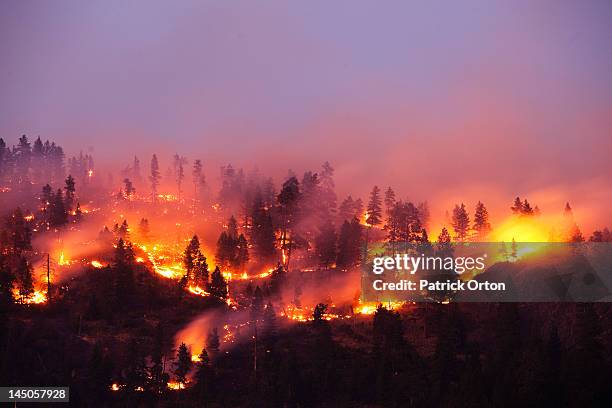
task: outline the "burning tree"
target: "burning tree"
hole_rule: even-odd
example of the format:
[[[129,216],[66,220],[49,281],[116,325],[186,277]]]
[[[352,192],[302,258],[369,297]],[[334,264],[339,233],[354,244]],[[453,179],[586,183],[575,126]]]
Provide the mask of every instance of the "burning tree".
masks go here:
[[[183,261],[185,268],[185,278],[188,282],[192,282],[199,286],[204,286],[208,281],[208,267],[205,256],[202,253],[200,249],[200,243],[197,235],[194,235],[184,252]]]

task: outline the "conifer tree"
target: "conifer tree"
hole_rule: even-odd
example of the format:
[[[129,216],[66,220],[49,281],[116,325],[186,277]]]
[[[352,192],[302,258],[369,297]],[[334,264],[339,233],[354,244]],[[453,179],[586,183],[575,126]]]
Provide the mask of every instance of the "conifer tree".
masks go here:
[[[161,176],[160,175],[159,167],[159,163],[156,155],[154,153],[151,160],[150,169],[150,173],[149,180],[151,184],[151,190],[152,198],[154,202],[157,200],[157,189],[159,185]]]
[[[522,206],[522,210],[521,214],[527,216],[532,216],[534,213],[534,211],[527,199],[525,199]]]
[[[385,202],[385,211],[387,215],[390,214],[390,213],[396,202],[396,198],[395,193],[391,187],[388,187],[385,193],[384,204]]]
[[[447,228],[443,227],[437,239],[436,246],[436,256],[443,257],[447,257],[452,256],[453,250],[451,242],[451,238]]]
[[[198,186],[202,185],[203,177],[203,166],[201,160],[198,159],[194,161],[192,172],[192,179],[194,186],[194,203],[197,205],[199,201],[198,190]]]
[[[517,196],[514,201],[514,203],[512,207],[510,207],[511,210],[513,214],[518,215],[522,214],[523,210],[523,204],[520,198],[520,197]]]
[[[150,228],[148,220],[149,219],[143,218],[142,217],[138,227],[138,231],[143,240],[149,240]]]
[[[473,228],[476,232],[477,238],[481,240],[485,238],[491,230],[491,226],[489,222],[489,216],[488,212],[486,208],[482,202],[478,201],[475,211],[474,216],[474,221]]]
[[[276,250],[275,246],[276,240],[272,219],[269,211],[265,206],[261,196],[256,194],[252,210],[252,225],[250,238],[253,249],[259,261],[264,262],[268,262],[274,258]]]
[[[66,192],[65,195],[65,205],[67,210],[69,211],[71,210],[74,203],[75,189],[75,182],[74,178],[70,175],[66,178],[65,182],[65,186],[64,188]]]
[[[335,262],[337,255],[337,238],[335,230],[331,223],[326,223],[319,228],[319,232],[315,239],[315,252],[319,260],[320,265],[327,268]]]
[[[458,241],[465,241],[468,236],[470,222],[468,214],[464,204],[462,202],[461,205],[456,205],[453,211],[452,222],[453,229],[455,233],[455,236]]]
[[[227,283],[220,270],[219,266],[217,266],[211,275],[211,280],[209,284],[209,291],[212,295],[222,299],[226,299],[228,294]]]
[[[32,272],[32,268],[31,264],[27,261],[25,257],[21,256],[18,261],[17,266],[17,274],[19,282],[19,294],[22,300],[22,301],[31,295],[34,291],[34,284]]]
[[[374,186],[370,194],[370,198],[368,203],[367,212],[367,217],[366,222],[368,225],[376,227],[382,223],[382,201],[380,195],[380,190],[378,186]]]
[[[355,217],[351,222],[345,221],[342,226],[338,240],[338,247],[337,266],[338,268],[347,270],[357,265],[360,261],[361,231],[361,226]]]
[[[178,350],[177,355],[177,361],[175,365],[176,367],[174,372],[176,377],[177,382],[181,384],[186,384],[187,376],[193,365],[192,359],[187,347],[185,343],[181,343]]]
[[[218,333],[218,329],[214,326],[209,332],[207,336],[206,343],[206,348],[209,352],[210,358],[214,359],[219,353],[220,349],[220,339]]]
[[[51,207],[50,221],[51,225],[55,227],[59,227],[65,225],[68,221],[67,214],[61,189],[58,189],[56,193],[53,198],[53,201]]]
[[[194,376],[195,382],[195,388],[199,401],[205,403],[210,400],[210,394],[212,378],[213,373],[209,356],[206,348],[203,348],[201,352],[198,356],[198,361],[196,364],[196,371]]]
[[[194,235],[184,252],[183,259],[183,263],[185,267],[186,275],[185,277],[188,282],[195,282],[198,284],[202,284],[208,281],[208,266],[206,262],[206,259],[202,253],[200,247],[200,243],[197,235]]]

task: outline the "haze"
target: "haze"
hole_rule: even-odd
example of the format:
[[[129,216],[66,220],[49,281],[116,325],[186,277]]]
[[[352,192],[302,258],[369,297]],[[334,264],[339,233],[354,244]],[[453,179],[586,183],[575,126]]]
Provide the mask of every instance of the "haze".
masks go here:
[[[487,200],[493,208],[506,209],[514,195],[529,196],[543,209],[558,210],[569,199],[583,220],[600,226],[611,219],[612,85],[612,5],[606,1],[468,2],[237,2],[183,0],[179,2],[157,1],[3,1],[0,16],[0,135],[11,145],[22,134],[57,140],[70,154],[92,150],[98,166],[120,169],[136,152],[145,164],[154,152],[165,158],[164,169],[173,153],[203,159],[207,173],[216,177],[219,164],[227,163],[272,173],[278,183],[289,167],[299,173],[329,160],[335,166],[338,192],[365,196],[373,184],[394,186],[402,195],[415,200],[426,199],[448,209],[453,201]]]

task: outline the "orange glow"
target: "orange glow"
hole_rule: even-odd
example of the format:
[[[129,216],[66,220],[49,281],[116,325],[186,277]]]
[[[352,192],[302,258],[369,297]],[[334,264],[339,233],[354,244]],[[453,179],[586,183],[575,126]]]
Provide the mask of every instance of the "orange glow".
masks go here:
[[[167,383],[167,387],[172,390],[181,390],[185,389],[185,383],[173,381]]]
[[[91,261],[91,265],[95,268],[102,268],[105,266],[102,263],[96,260],[92,260],[94,261]]]
[[[58,260],[58,264],[62,266],[69,265],[71,264],[71,261],[65,256],[64,251],[65,250],[61,250]]]
[[[189,286],[188,288],[189,292],[199,296],[210,296],[210,293],[209,293],[200,287],[198,286]]]
[[[511,242],[513,239],[517,242],[546,242],[550,240],[551,236],[552,227],[547,225],[540,217],[522,217],[512,216],[494,229],[491,238],[493,242]]]
[[[19,289],[15,288],[12,290],[14,298],[19,299],[25,304],[41,304],[46,302],[47,300],[46,292],[39,290],[34,290],[34,292],[28,296],[22,298],[19,292]]]

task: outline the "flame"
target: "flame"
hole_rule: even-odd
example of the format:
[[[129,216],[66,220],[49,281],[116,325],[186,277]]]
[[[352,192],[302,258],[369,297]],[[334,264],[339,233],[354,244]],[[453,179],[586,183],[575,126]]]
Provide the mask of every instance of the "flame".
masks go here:
[[[65,254],[63,249],[62,248],[58,257],[58,265],[63,266],[67,266],[72,264],[73,262],[72,260],[68,259],[67,255]]]
[[[91,266],[92,266],[99,269],[104,267],[104,265],[100,262],[96,260],[92,260],[91,262]]]
[[[22,297],[19,292],[19,289],[15,288],[12,291],[14,298],[19,299],[25,304],[41,304],[47,302],[47,297],[46,292],[39,290],[34,290],[30,295],[26,297]]]
[[[172,194],[158,194],[157,196],[160,200],[165,201],[177,201],[177,196],[176,196]]]
[[[167,387],[172,390],[181,390],[185,389],[185,383],[173,381],[171,381],[167,383]]]
[[[211,294],[198,286],[189,286],[188,288],[189,292],[190,292],[196,295],[203,296],[208,296]]]

